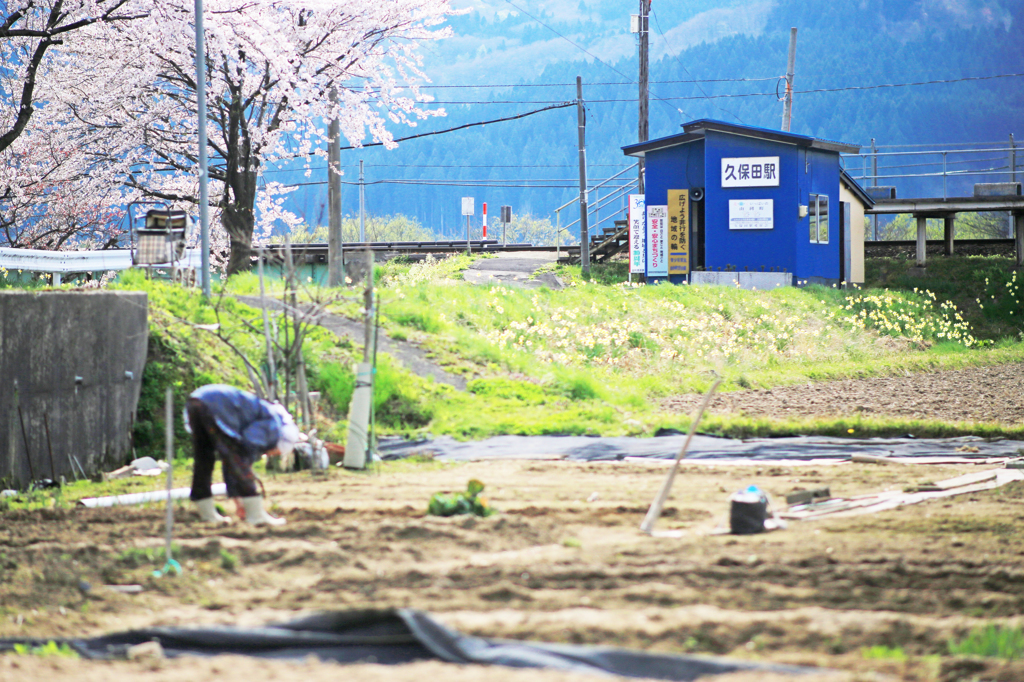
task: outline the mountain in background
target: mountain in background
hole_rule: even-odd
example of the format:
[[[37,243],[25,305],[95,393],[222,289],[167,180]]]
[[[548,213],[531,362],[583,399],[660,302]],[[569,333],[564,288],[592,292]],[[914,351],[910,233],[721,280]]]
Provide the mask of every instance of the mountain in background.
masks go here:
[[[741,3],[654,0],[651,21],[650,138],[675,134],[684,121],[706,118],[779,129],[783,109],[775,94],[785,71],[790,26],[799,27],[792,132],[858,144],[901,145],[1000,141],[1021,128],[1024,105],[1023,77],[887,88],[800,92],[1024,73],[1024,44],[1014,32],[1024,25],[1024,4],[981,0],[863,0],[845,3],[810,3],[788,0]],[[450,21],[455,35],[425,49],[425,68],[436,87],[424,88],[448,114],[407,130],[395,130],[395,137],[507,117],[574,100],[576,75],[582,76],[586,103],[588,173],[593,185],[632,165],[620,148],[637,140],[637,37],[629,33],[629,14],[638,8],[609,0],[485,0],[471,3],[457,0],[468,11]],[[480,203],[488,202],[492,231],[500,204],[555,222],[554,209],[578,196],[577,117],[575,106],[550,110],[529,117],[400,143],[398,150],[356,149],[341,152],[346,184],[357,181],[359,159],[365,160],[367,212],[377,215],[406,214],[440,235],[465,236],[460,197],[475,197],[479,225]],[[312,225],[326,224],[326,184],[303,184],[289,198],[289,205]],[[318,160],[309,179],[299,169],[268,170],[265,178],[288,183],[326,183],[324,163]],[[343,211],[349,215],[358,211],[358,191],[352,183],[343,187]],[[579,217],[574,205],[560,212],[562,226]],[[625,205],[617,198],[600,217],[609,219]],[[487,188],[458,186],[483,182],[501,186]],[[608,195],[598,189],[590,203]]]

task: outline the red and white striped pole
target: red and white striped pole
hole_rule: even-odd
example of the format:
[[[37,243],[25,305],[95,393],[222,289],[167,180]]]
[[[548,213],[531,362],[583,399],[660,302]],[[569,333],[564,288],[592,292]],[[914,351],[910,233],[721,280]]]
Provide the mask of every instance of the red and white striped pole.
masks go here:
[[[485,240],[487,239],[487,203],[483,201],[483,222],[482,239]]]

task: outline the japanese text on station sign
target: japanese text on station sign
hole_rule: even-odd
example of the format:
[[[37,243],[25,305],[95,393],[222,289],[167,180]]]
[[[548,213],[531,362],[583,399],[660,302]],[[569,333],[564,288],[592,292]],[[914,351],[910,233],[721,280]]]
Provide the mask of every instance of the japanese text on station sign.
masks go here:
[[[721,158],[721,184],[722,188],[735,187],[766,187],[779,186],[779,157],[755,157]]]
[[[647,206],[647,276],[668,276],[667,250],[667,237],[668,205]]]
[[[689,273],[689,190],[668,190],[668,275],[683,275]]]
[[[629,230],[628,234],[629,244],[629,273],[645,273],[644,244],[644,230],[645,196],[641,194],[630,194],[629,199],[629,207],[628,212]]]

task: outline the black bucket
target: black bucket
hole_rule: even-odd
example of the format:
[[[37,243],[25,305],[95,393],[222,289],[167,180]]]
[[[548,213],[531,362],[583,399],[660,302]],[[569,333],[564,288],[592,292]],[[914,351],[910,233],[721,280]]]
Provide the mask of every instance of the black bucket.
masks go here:
[[[749,487],[734,494],[730,499],[731,504],[730,513],[730,532],[737,535],[756,534],[765,531],[764,525],[768,515],[768,502],[766,494],[754,485]]]

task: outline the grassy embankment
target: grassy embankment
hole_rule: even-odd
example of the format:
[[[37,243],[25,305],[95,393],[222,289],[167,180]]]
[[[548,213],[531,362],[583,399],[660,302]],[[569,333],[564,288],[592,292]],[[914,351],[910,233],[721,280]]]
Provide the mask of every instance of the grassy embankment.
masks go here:
[[[377,268],[384,334],[422,344],[450,371],[467,376],[469,391],[463,392],[411,375],[383,353],[378,358],[375,400],[378,430],[383,433],[429,432],[473,439],[501,433],[650,434],[662,427],[684,428],[690,416],[666,412],[661,406],[667,396],[704,391],[718,375],[725,391],[855,377],[891,375],[1024,360],[1020,321],[1021,285],[1001,259],[938,259],[929,266],[934,282],[900,274],[904,261],[869,261],[869,278],[898,288],[847,292],[819,287],[753,292],[725,288],[629,287],[619,265],[595,269],[595,280],[584,283],[577,268],[562,268],[559,274],[573,285],[562,291],[470,286],[460,280],[469,258],[460,256],[425,265],[391,263]],[[230,296],[259,290],[254,273],[236,276],[207,303],[197,293],[126,272],[114,286],[148,291],[152,333],[135,438],[139,453],[162,455],[163,391],[172,385],[178,407],[193,388],[211,382],[252,385],[239,353],[261,368],[266,364],[261,314]],[[862,417],[787,421],[712,415],[703,429],[734,436],[800,433],[954,435],[968,433],[1024,437],[1024,426],[917,421]],[[311,386],[324,394],[320,433],[343,443],[344,419],[353,388],[352,366],[362,349],[321,329],[312,329],[304,346]],[[337,313],[358,317],[359,303],[355,295],[332,306]],[[178,424],[178,443],[189,442]],[[280,283],[271,283],[271,294],[280,294]]]
[[[445,366],[470,378],[468,394],[412,379],[405,396],[416,398],[421,425],[432,432],[473,438],[502,433],[652,433],[659,427],[684,427],[689,416],[665,413],[659,406],[668,395],[705,391],[716,375],[724,378],[723,391],[855,377],[891,375],[1024,360],[1024,346],[1013,323],[1019,288],[1011,274],[996,266],[990,276],[989,304],[968,318],[942,297],[919,289],[844,291],[820,287],[753,292],[723,288],[631,287],[621,284],[624,275],[616,265],[596,272],[595,282],[583,283],[576,268],[560,271],[574,286],[562,291],[469,286],[461,282],[459,270],[469,263],[462,255],[430,266],[390,264],[380,270],[382,322],[390,337],[423,343]],[[800,433],[856,434],[979,435],[1024,435],[1024,427],[862,417],[780,421],[737,417],[708,417],[705,429],[733,435]],[[338,309],[353,316],[359,311],[351,304]]]

